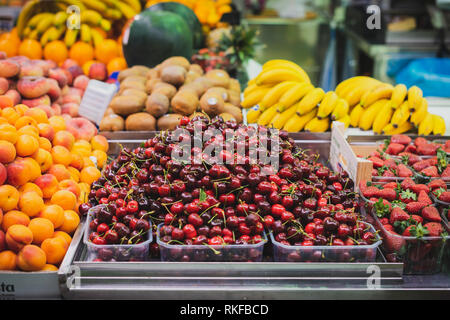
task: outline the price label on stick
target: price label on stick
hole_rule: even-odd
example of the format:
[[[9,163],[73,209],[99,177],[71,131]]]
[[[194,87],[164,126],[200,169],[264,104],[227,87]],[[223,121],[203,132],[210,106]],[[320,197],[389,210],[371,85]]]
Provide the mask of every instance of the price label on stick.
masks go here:
[[[117,90],[116,84],[110,84],[96,80],[90,80],[86,89],[83,96],[79,109],[79,115],[88,119],[94,122],[99,125],[110,102]]]

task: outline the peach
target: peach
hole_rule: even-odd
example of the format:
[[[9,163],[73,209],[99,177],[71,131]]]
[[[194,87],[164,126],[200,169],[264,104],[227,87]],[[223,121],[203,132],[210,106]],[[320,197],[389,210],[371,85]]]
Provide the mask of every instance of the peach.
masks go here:
[[[69,234],[73,234],[77,228],[80,222],[80,218],[78,214],[75,211],[71,210],[65,210],[64,213],[64,222],[59,228],[59,230],[63,231]]]
[[[66,75],[65,71],[59,68],[54,68],[56,69],[50,69],[49,72],[49,78],[53,79],[57,81],[60,88],[63,88],[68,82],[67,73]]]
[[[5,250],[7,246],[6,241],[6,235],[4,231],[0,230],[0,252],[4,251]]]
[[[70,103],[74,103],[79,105],[81,102],[81,96],[79,95],[72,94],[68,94],[64,96],[63,97],[61,101],[62,105]]]
[[[92,148],[94,150],[100,150],[106,152],[108,151],[109,146],[108,141],[104,136],[100,135],[95,135],[97,136],[94,136],[90,142],[91,142]]]
[[[61,107],[59,103],[54,103],[51,105],[51,109],[53,113],[53,115],[54,115],[58,116],[62,114],[62,112]]]
[[[12,125],[8,123],[7,124],[3,123],[4,124],[0,124],[0,140],[4,140],[14,144],[16,143],[18,137],[17,133],[17,129]]]
[[[0,186],[4,184],[7,178],[7,171],[5,166],[1,163],[0,164]],[[1,219],[0,221],[1,223]]]
[[[10,97],[14,105],[16,105],[20,103],[22,99],[22,98],[18,91],[14,89],[10,89],[3,95]]]
[[[32,159],[34,158],[32,158],[28,157],[23,159],[24,163],[25,161],[26,169],[30,178],[30,181],[34,181],[36,179],[40,176],[41,176],[41,170],[39,165],[36,160]]]
[[[72,95],[77,96],[81,98],[83,96],[84,92],[83,90],[73,87],[69,87],[66,95]]]
[[[17,225],[13,225],[9,227],[6,233],[6,237],[5,237],[8,248],[13,251],[17,253],[25,246],[32,243],[33,239],[33,235],[32,231],[27,227],[19,224]]]
[[[92,64],[91,65],[89,69],[89,78],[101,81],[107,80],[106,79],[108,75],[108,72],[105,64],[100,62],[96,62]]]
[[[50,264],[45,264],[45,266],[39,271],[45,271],[49,272],[58,271],[58,267],[54,266],[56,265]]]
[[[17,155],[22,157],[29,156],[36,152],[39,148],[39,142],[37,138],[27,134],[24,134],[19,136],[15,145],[16,149]]]
[[[50,59],[47,59],[45,60],[44,61],[47,67],[45,68],[44,66],[44,70],[46,70],[48,76],[49,69],[50,70],[58,67],[58,63]]]
[[[61,113],[64,114],[68,114],[72,117],[76,117],[78,116],[79,104],[74,102],[68,102],[70,103],[66,103],[61,106]]]
[[[44,174],[36,179],[34,182],[42,191],[44,199],[45,198],[51,198],[51,197],[58,189],[58,181],[56,177],[52,174]]]
[[[22,99],[22,104],[24,104],[31,108],[43,105],[50,106],[51,104],[51,100],[49,96],[45,94],[37,98],[31,99]]]
[[[37,123],[37,124],[44,123],[48,123],[48,118],[47,114],[43,109],[36,107],[35,108],[31,108],[29,109],[25,112],[25,116],[28,116],[34,119]]]
[[[46,263],[46,254],[42,249],[37,246],[33,245],[27,245],[18,253],[17,258],[17,265],[20,270],[27,271],[37,271],[41,270],[45,267]]]
[[[19,78],[28,77],[32,76],[35,77],[43,77],[44,75],[44,71],[42,67],[34,62],[36,60],[31,60],[21,65],[21,69],[19,74]]]
[[[4,215],[1,227],[3,231],[4,232],[8,232],[7,231],[11,226],[15,225],[19,225],[28,226],[30,219],[27,215],[19,211],[15,210],[11,210],[5,214]]]
[[[11,271],[16,269],[16,261],[17,257],[15,253],[13,251],[8,250],[0,252],[0,270],[7,270]]]
[[[70,71],[66,69],[62,69],[62,71],[63,71],[65,75],[67,80],[66,85],[67,86],[68,86],[72,85],[73,81],[73,77],[71,72]]]
[[[72,79],[74,79],[80,75],[84,74],[82,68],[80,66],[76,65],[71,65],[73,66],[69,66],[66,70],[70,72],[72,76]]]
[[[31,173],[26,170],[29,170],[29,164],[26,163],[23,158],[17,158],[16,160],[11,163],[7,166],[7,182],[12,185],[15,186],[20,186],[30,181],[31,179]]]
[[[20,71],[20,67],[19,63],[10,59],[5,59],[7,60],[0,60],[0,77],[9,78],[16,76]]]
[[[75,209],[77,200],[75,194],[68,190],[60,190],[58,191],[52,195],[51,199],[51,203],[54,204],[58,205],[64,209],[65,210],[71,210]]]
[[[41,189],[35,183],[29,182],[20,187],[19,190],[20,193],[23,194],[27,192],[35,192],[41,197],[43,197],[43,193]]]
[[[14,108],[6,108],[2,110],[2,117],[6,119],[11,125],[14,125],[16,121],[20,118],[20,116]]]
[[[103,168],[107,161],[107,155],[104,151],[98,150],[94,150],[92,156],[96,158],[97,162],[97,167],[101,169]]]
[[[4,109],[9,107],[13,107],[14,106],[13,101],[9,96],[4,95],[0,95],[0,109]]]
[[[11,142],[3,140],[0,140],[0,163],[6,164],[12,162],[16,157],[16,150],[14,146]]]
[[[80,174],[80,181],[83,182],[84,182],[90,185],[95,181],[101,177],[101,173],[97,168],[90,166],[90,167],[83,168]]]
[[[55,113],[51,106],[45,105],[40,105],[33,108],[38,109],[39,109],[45,112],[45,113],[47,117],[47,122],[45,123],[48,123],[48,119],[53,116],[55,115]]]
[[[59,189],[62,190],[67,190],[71,192],[78,198],[80,194],[81,190],[77,183],[73,180],[71,179],[67,179],[60,182],[59,183]]]
[[[17,85],[17,89],[22,96],[28,99],[33,99],[38,98],[44,95],[49,91],[50,87],[50,83],[47,78],[41,77],[23,77],[18,81]]]
[[[90,79],[88,76],[84,75],[81,75],[74,79],[73,84],[74,87],[79,89],[85,91],[87,86]]]
[[[66,253],[67,248],[66,247],[67,244],[65,240],[59,237],[55,237],[57,238],[50,238],[45,240],[41,245],[42,250],[45,252],[47,258],[47,262],[58,265],[61,263]]]
[[[58,181],[67,180],[65,179],[70,179],[70,173],[64,165],[60,164],[53,164],[47,172],[48,173],[54,175]]]
[[[62,63],[61,68],[66,69],[67,69],[72,66],[78,66],[78,64],[75,60],[71,59],[67,59]]]
[[[45,150],[50,152],[52,147],[51,142],[45,137],[39,137],[38,142],[39,140],[39,147]]]
[[[74,118],[68,121],[67,120],[66,127],[67,125],[67,130],[72,133],[77,140],[81,140],[80,139],[84,140],[89,141],[96,135],[98,131],[94,124],[92,124],[89,120],[79,117],[78,118]]]
[[[0,95],[2,95],[6,93],[8,91],[9,87],[9,83],[7,79],[2,77],[0,77]]]
[[[55,131],[52,126],[48,123],[40,123],[38,124],[39,134],[40,136],[46,138],[50,141],[52,141],[55,135]]]
[[[42,172],[46,172],[53,164],[53,159],[51,154],[47,150],[40,148],[32,155],[32,158],[39,164],[41,171]]]
[[[59,230],[54,232],[53,238],[58,237],[59,237],[65,240],[68,248],[72,240],[71,236],[67,233],[63,231],[59,231]]]
[[[54,140],[53,138],[52,144],[55,146],[62,146],[69,150],[71,150],[75,142],[75,138],[71,132],[63,130],[62,131],[58,131],[55,135]]]
[[[51,220],[42,217],[39,217],[32,219],[29,224],[28,227],[32,232],[33,236],[33,240],[32,243],[38,245],[40,245],[44,240],[52,237],[54,232],[54,226]]]
[[[49,123],[53,128],[55,131],[56,132],[63,130],[66,130],[66,123],[63,117],[59,116],[54,116],[50,118],[49,119]]]
[[[47,79],[47,80],[49,83],[49,89],[47,93],[51,99],[51,101],[56,101],[61,95],[61,90],[58,83],[55,79]]]
[[[18,63],[20,64],[18,65],[20,65],[29,61],[31,60],[28,57],[21,55],[17,56],[14,56],[9,58],[8,60],[14,61]]]
[[[39,213],[44,207],[44,202],[42,198],[37,192],[31,191],[29,192],[23,193],[20,197],[18,205],[19,205],[19,209],[30,217],[33,217],[39,214]]]
[[[55,229],[63,225],[64,221],[64,209],[60,206],[55,204],[51,204],[49,205],[48,205],[40,212],[39,217],[42,218],[49,220],[52,224]]]
[[[57,145],[52,148],[51,154],[53,159],[54,164],[61,164],[65,166],[65,167],[69,166],[72,160],[72,156],[69,150],[63,146]]]

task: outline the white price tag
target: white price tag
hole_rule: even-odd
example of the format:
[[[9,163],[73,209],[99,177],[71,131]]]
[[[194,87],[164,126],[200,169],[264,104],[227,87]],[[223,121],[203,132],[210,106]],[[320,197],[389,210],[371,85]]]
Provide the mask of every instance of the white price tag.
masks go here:
[[[86,89],[83,96],[79,109],[79,115],[88,119],[94,122],[99,125],[110,102],[117,90],[117,86],[115,84],[111,84],[103,82],[96,80],[90,80]]]

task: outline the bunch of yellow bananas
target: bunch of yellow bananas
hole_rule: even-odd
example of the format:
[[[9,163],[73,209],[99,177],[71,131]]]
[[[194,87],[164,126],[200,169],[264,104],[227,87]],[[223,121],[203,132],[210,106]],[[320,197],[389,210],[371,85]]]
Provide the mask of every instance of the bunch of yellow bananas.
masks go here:
[[[443,135],[446,130],[445,122],[443,118],[429,113],[427,100],[423,96],[422,90],[416,86],[413,86],[408,89],[405,85],[401,84],[394,86],[390,84],[384,83],[370,77],[358,76],[346,80],[340,83],[336,88],[336,94],[348,103],[350,111],[349,115],[351,126],[366,130],[372,129],[375,133],[388,135],[404,133],[416,128],[419,135]]]
[[[141,11],[141,4],[139,0],[63,0],[55,1],[33,0],[26,3],[18,18],[17,25],[18,34],[22,39],[25,38],[39,40],[42,46],[53,40],[63,39],[67,47],[71,47],[76,42],[78,38],[82,41],[97,44],[104,39],[104,33],[110,31],[112,24],[120,21],[124,23],[133,17]],[[81,28],[67,28],[67,22],[77,25],[79,23]],[[79,15],[75,12],[69,10],[75,6],[79,8]]]

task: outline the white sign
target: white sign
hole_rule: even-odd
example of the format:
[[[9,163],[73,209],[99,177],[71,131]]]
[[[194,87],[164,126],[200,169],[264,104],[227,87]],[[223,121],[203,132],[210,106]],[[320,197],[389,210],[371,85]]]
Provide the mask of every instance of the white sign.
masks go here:
[[[84,117],[94,122],[99,125],[110,102],[117,90],[117,86],[115,84],[111,84],[103,82],[96,80],[90,80],[86,89],[83,96],[79,109],[79,115]]]

